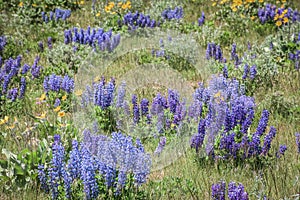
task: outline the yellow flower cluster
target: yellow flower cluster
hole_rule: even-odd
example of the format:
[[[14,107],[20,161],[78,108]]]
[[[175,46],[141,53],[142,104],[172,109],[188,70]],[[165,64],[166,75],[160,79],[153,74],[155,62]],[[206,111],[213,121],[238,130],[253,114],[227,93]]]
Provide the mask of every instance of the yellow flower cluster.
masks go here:
[[[239,9],[237,8],[244,5],[247,9],[249,6],[249,4],[257,2],[259,3],[263,3],[265,1],[263,0],[220,0],[222,1],[218,0],[213,0],[211,1],[215,1],[212,5],[212,6],[216,6],[217,4],[222,5],[227,3],[230,4],[230,7],[232,11],[236,12]]]
[[[286,8],[280,15],[277,13],[274,18],[274,21],[276,21],[275,25],[279,27],[283,24],[285,24],[289,22],[289,19],[284,15],[286,15],[288,11]],[[276,12],[278,12],[278,9],[276,9]]]
[[[9,118],[8,116],[5,116],[3,120],[2,118],[0,121],[0,125],[5,124],[8,122]]]
[[[121,8],[122,10],[126,10],[131,8],[131,3],[132,2],[128,1],[125,3],[119,2],[116,7],[116,4],[113,2],[109,2],[107,6],[105,6],[105,12],[108,13],[114,14],[117,12],[112,10],[115,10],[113,9],[118,10],[118,8]],[[97,13],[96,16],[99,15],[100,17],[100,13]]]

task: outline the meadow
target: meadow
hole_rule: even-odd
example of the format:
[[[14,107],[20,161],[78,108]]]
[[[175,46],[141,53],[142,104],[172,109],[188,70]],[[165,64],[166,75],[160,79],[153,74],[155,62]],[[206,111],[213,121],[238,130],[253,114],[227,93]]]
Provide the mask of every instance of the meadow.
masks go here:
[[[81,0],[7,0],[0,3],[0,199],[185,199],[242,200],[255,199],[268,200],[286,199],[300,200],[300,2],[296,0],[151,0]]]

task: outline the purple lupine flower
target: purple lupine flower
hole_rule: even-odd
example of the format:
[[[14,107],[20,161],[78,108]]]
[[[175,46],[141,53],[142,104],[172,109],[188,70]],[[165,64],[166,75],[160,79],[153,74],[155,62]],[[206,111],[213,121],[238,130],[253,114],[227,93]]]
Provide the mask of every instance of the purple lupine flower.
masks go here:
[[[222,181],[219,183],[213,184],[211,189],[212,191],[211,196],[213,200],[225,200],[226,188],[226,183],[223,181]]]
[[[61,89],[62,89],[68,93],[71,93],[74,89],[74,80],[67,75],[65,75],[63,79],[62,78]]]
[[[262,136],[265,131],[268,124],[269,117],[269,113],[268,110],[263,110],[260,120],[257,127],[256,132],[259,135],[257,136]]]
[[[222,50],[219,44],[218,46],[217,44],[216,49],[215,59],[220,61],[221,63],[223,59],[223,55]]]
[[[176,20],[183,18],[183,8],[181,7],[175,7],[175,8],[173,11],[171,8],[167,8],[167,9],[163,11],[161,15],[163,19],[171,20],[172,19],[178,19]]]
[[[47,194],[49,191],[49,189],[47,177],[44,167],[44,165],[40,165],[39,163],[38,168],[38,176],[40,183],[42,191],[43,189]]]
[[[59,106],[60,106],[61,102],[59,98],[56,98],[55,101],[54,106],[55,108]]]
[[[252,81],[255,77],[257,73],[256,66],[257,65],[253,65],[250,69],[250,78]]]
[[[57,199],[58,195],[58,189],[61,184],[61,181],[63,177],[64,171],[64,164],[65,152],[64,148],[61,143],[61,140],[60,135],[55,135],[54,138],[54,142],[52,146],[52,155],[53,157],[51,161],[51,167],[49,168],[48,175],[50,178],[49,184],[51,193],[53,199]]]
[[[166,98],[164,97],[159,93],[158,93],[155,98],[154,98],[152,102],[151,113],[153,115],[158,115],[159,113],[164,112],[162,111],[168,107]]]
[[[26,86],[26,81],[25,77],[21,77],[20,90],[19,98],[23,98],[25,94]]]
[[[34,78],[38,78],[40,74],[41,66],[38,66],[38,61],[39,63],[40,58],[41,57],[37,56],[36,57],[33,64],[31,68],[31,73],[33,77]]]
[[[7,42],[6,41],[6,37],[4,36],[0,36],[0,52],[2,52],[4,48],[5,47]],[[1,66],[1,65],[0,64],[0,66]]]
[[[251,50],[251,45],[249,41],[247,43],[247,47],[250,52]]]
[[[190,143],[191,147],[191,148],[195,148],[197,153],[198,153],[199,149],[203,144],[204,139],[205,135],[205,128],[206,124],[205,119],[200,119],[200,121],[198,127],[198,133],[192,136]]]
[[[270,43],[270,50],[273,50],[274,46],[272,40]]]
[[[48,48],[51,50],[53,47],[52,42],[52,38],[50,37],[48,37],[47,44],[48,44]]]
[[[200,18],[198,20],[198,26],[202,26],[204,24],[205,20],[205,15],[203,11],[202,14]]]
[[[295,135],[296,143],[298,149],[298,153],[300,153],[300,133],[296,133]]]
[[[284,155],[285,151],[287,150],[287,146],[285,145],[280,145],[279,148],[278,152],[276,152],[276,157],[279,158]]]
[[[269,151],[271,147],[271,143],[276,134],[276,130],[275,128],[271,126],[270,129],[269,133],[265,136],[264,140],[264,144],[262,148],[262,153],[263,155],[267,155],[267,154]]]
[[[168,102],[170,111],[174,114],[175,114],[177,106],[178,106],[180,100],[179,99],[179,95],[177,91],[169,89],[168,92]]]
[[[132,96],[133,113],[133,120],[135,124],[139,122],[140,118],[140,112],[137,100],[137,96],[135,95]]]
[[[17,98],[18,94],[18,88],[14,88],[10,90],[9,89],[7,96],[7,98],[14,102]]]
[[[116,106],[118,108],[123,107],[124,103],[125,94],[126,92],[125,87],[126,89],[126,84],[127,83],[123,82],[122,83],[118,89],[117,95]]]
[[[70,159],[69,157],[67,168],[70,174],[70,178],[71,177],[73,181],[74,180],[78,178],[80,178],[81,168],[81,154],[80,154],[78,142],[75,140],[73,140],[72,143],[72,149],[70,153]]]
[[[230,182],[228,185],[228,196],[229,200],[248,200],[248,196],[247,192],[245,192],[244,186],[241,184],[236,185],[236,183],[234,182]]]
[[[261,153],[261,149],[260,145],[261,141],[260,142],[260,137],[257,133],[253,133],[255,134],[252,137],[252,141],[250,143],[250,148],[248,153],[249,155],[247,156],[255,156],[260,154]]]
[[[103,107],[104,109],[109,107],[112,104],[114,96],[113,96],[115,88],[115,83],[114,79],[111,79],[110,83],[109,81],[108,83],[105,87],[104,92],[105,90],[104,94],[104,98]]]
[[[236,46],[235,42],[232,46],[231,52],[231,56],[230,60],[236,60],[237,56]]]
[[[223,70],[223,76],[226,78],[228,78],[228,69],[226,65],[224,65]]]
[[[244,80],[248,77],[249,69],[248,63],[247,65],[246,63],[244,66],[244,72],[242,78]]]
[[[92,156],[86,147],[82,143],[81,147],[81,151],[80,152],[82,157],[81,162],[81,170],[80,168],[81,173],[80,176],[83,181],[85,196],[86,199],[95,199],[99,195],[99,191],[98,186],[96,179],[96,169],[95,165],[93,165],[94,162]]]
[[[143,116],[147,116],[149,113],[149,101],[145,98],[143,98],[140,104],[141,108],[141,115]]]
[[[166,137],[161,137],[158,145],[155,151],[154,150],[154,154],[159,155],[160,155],[164,148],[166,143]]]
[[[247,116],[245,120],[242,124],[241,131],[243,134],[247,134],[247,132],[252,123],[254,118],[254,114],[255,114],[253,109],[250,109],[247,114]]]
[[[42,41],[41,41],[39,42],[38,43],[39,51],[42,52],[44,51],[44,46]]]
[[[49,77],[45,77],[44,82],[44,90],[47,91],[47,89],[58,92],[60,90],[61,84],[61,78],[62,80],[61,76],[58,76],[54,74],[50,75]],[[48,80],[48,82],[46,85],[45,80]]]
[[[30,67],[30,65],[26,64],[24,64],[22,68],[21,74],[23,75],[27,73],[29,71]]]

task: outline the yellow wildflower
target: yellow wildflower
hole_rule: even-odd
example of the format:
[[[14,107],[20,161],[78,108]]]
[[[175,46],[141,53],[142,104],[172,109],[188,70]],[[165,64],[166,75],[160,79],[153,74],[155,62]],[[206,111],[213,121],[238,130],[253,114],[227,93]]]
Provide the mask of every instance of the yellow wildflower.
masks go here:
[[[120,1],[117,5],[119,6],[117,7],[121,7],[123,3],[121,2]]]
[[[2,118],[0,121],[0,125],[2,125],[8,122],[9,117],[7,116],[5,116],[3,120]]]
[[[36,116],[36,118],[41,119],[45,119],[46,117],[46,112],[43,112],[40,116]]]
[[[96,17],[99,17],[100,16],[100,12],[99,11],[96,15]]]
[[[274,18],[274,21],[277,21],[279,17],[279,15],[277,13]]]
[[[237,10],[237,8],[235,7],[233,7],[231,8],[233,12],[236,12]]]
[[[36,4],[32,4],[33,7],[37,7],[37,5]]]
[[[105,12],[110,12],[111,8],[109,6],[105,6]]]
[[[122,9],[125,9],[123,10],[130,8],[131,8],[131,3],[132,2],[128,1],[126,3],[122,5]]]
[[[280,27],[282,25],[282,21],[279,20],[276,22],[276,26]]]
[[[53,110],[56,112],[60,111],[61,107],[62,106],[58,106]]]
[[[289,21],[287,17],[284,17],[283,20],[284,23],[288,23],[288,21]]]
[[[75,93],[76,96],[81,96],[83,92],[81,91],[83,90],[77,90]]]
[[[251,16],[250,19],[253,20],[257,17],[255,16]]]
[[[23,2],[21,2],[17,5],[20,7],[23,7],[24,3],[23,5]]]
[[[80,1],[79,4],[82,5],[84,4],[84,1]]]
[[[112,8],[116,5],[115,4],[114,2],[109,2],[108,5],[109,6]]]
[[[13,124],[10,126],[6,126],[6,129],[11,129],[11,130],[15,128],[15,125]]]
[[[260,3],[263,3],[265,1],[263,0],[259,0]]]
[[[45,100],[46,98],[46,94],[44,92],[39,99],[41,101]]]
[[[62,111],[58,113],[59,118],[60,117],[64,117],[65,115],[65,113],[66,112]]]
[[[216,6],[217,3],[215,1],[212,5],[212,6]]]
[[[282,3],[286,3],[286,0],[281,0]]]
[[[65,101],[67,99],[67,95],[63,95],[65,96],[62,96],[62,100]]]

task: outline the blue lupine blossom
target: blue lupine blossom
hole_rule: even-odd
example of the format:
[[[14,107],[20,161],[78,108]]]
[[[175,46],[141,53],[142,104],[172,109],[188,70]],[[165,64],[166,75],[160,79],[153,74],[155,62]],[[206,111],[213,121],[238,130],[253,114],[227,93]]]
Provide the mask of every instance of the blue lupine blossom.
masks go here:
[[[296,133],[295,135],[296,143],[299,155],[300,153],[300,133]]]
[[[23,98],[25,94],[26,86],[26,81],[25,77],[21,77],[20,90],[19,98]]]
[[[137,100],[137,96],[135,95],[132,96],[133,113],[133,119],[134,123],[138,123],[140,119],[140,112]]]
[[[231,200],[247,200],[249,199],[248,196],[247,192],[245,191],[244,187],[240,182],[238,185],[234,182],[230,182],[228,185],[228,199]]]
[[[280,145],[279,148],[278,152],[276,152],[277,159],[278,158],[279,158],[284,155],[285,151],[287,150],[287,146],[285,145]]]
[[[212,192],[211,191],[211,196],[213,200],[225,200],[226,190],[226,183],[223,181],[222,181],[219,183],[213,184],[211,188]]]
[[[154,154],[159,155],[160,155],[164,148],[166,144],[166,137],[161,137],[158,145],[155,151],[154,150]]]
[[[176,20],[183,18],[183,8],[181,7],[175,7],[175,9],[173,10],[170,8],[168,8],[162,12],[161,17],[162,15],[162,18],[167,20],[178,19]]]
[[[205,15],[203,11],[202,14],[200,18],[198,20],[198,26],[202,26],[204,24],[205,20]]]

